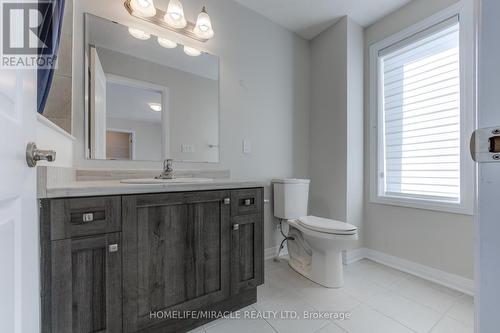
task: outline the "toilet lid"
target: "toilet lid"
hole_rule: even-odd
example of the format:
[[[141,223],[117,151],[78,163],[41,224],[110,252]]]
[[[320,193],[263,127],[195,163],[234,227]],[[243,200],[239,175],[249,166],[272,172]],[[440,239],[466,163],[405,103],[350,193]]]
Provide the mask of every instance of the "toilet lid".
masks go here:
[[[340,234],[351,235],[356,234],[357,230],[356,226],[343,222],[324,218],[312,216],[306,216],[298,219],[298,223],[302,226],[311,230],[327,233],[334,234]]]

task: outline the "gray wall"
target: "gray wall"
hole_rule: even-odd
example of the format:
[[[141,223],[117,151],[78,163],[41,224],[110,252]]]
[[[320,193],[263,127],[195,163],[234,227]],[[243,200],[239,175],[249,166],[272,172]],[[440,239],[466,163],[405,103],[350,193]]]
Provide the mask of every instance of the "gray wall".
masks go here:
[[[311,214],[347,222],[361,227],[363,210],[363,112],[363,28],[348,17],[344,17],[334,25],[322,33],[311,42],[311,101],[310,124],[310,175],[311,179],[310,210]]]
[[[221,103],[221,164],[177,164],[176,168],[211,168],[230,169],[234,178],[271,179],[275,177],[308,177],[309,121],[309,43],[278,25],[230,0],[192,0],[183,2],[186,15],[191,21],[196,18],[202,5],[207,5],[213,21],[216,35],[214,39],[204,44],[185,39],[186,44],[196,46],[220,57],[221,75],[220,99]],[[84,159],[84,146],[83,25],[83,11],[122,23],[176,38],[176,34],[171,35],[163,29],[154,30],[152,26],[129,16],[123,8],[123,1],[77,0],[75,4],[74,31],[75,40],[74,51],[74,62],[79,65],[74,68],[73,98],[74,121],[74,135],[77,139],[74,146],[74,166],[81,168],[161,168],[160,163],[109,161],[89,161]],[[266,205],[265,247],[276,246],[281,238],[274,225],[270,205]],[[252,141],[253,153],[248,155],[242,154],[242,142],[245,138]],[[157,6],[166,6],[167,2],[157,2]],[[267,190],[266,197],[271,197]]]
[[[364,43],[364,29],[351,19],[348,20],[347,57],[347,162],[346,217],[346,221],[359,227],[361,243],[363,241],[364,229],[363,230],[364,176],[364,158],[363,154],[364,140],[364,133],[363,129],[364,123],[363,95],[364,89],[364,59],[363,55]]]
[[[311,100],[310,123],[310,159],[309,164],[311,180],[310,197],[310,214],[336,219],[342,221],[346,221],[347,155],[347,38],[348,19],[345,17],[311,41]]]
[[[369,203],[369,136],[365,140],[365,190],[364,245],[369,248],[468,278],[473,278],[474,264],[474,233],[473,216],[446,213]],[[369,46],[403,29],[412,25],[453,4],[455,0],[420,0],[414,1],[369,27],[365,31],[365,119],[369,119]],[[369,125],[368,120],[365,124],[365,133],[369,133]]]
[[[123,130],[131,130],[135,132],[135,154],[134,158],[138,160],[155,161],[161,159],[161,151],[162,129],[161,123],[148,122],[142,121],[119,118],[112,118],[108,117],[106,125],[108,129]]]

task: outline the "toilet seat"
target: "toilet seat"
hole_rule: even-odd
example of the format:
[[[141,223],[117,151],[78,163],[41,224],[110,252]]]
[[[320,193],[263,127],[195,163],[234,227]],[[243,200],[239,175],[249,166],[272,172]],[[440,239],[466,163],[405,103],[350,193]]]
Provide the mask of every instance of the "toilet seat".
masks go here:
[[[357,227],[353,225],[347,223],[329,219],[313,216],[306,216],[300,218],[296,220],[299,225],[310,230],[323,233],[339,235],[355,235],[357,232]]]

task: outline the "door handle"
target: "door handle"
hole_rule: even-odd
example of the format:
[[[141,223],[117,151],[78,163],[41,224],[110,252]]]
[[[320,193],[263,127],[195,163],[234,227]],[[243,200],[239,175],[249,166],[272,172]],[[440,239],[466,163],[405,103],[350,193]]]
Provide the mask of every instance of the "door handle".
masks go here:
[[[54,162],[56,159],[56,152],[53,150],[42,150],[38,149],[35,143],[31,142],[27,144],[26,151],[26,161],[29,167],[34,167],[36,166],[38,161],[44,160],[50,162]]]

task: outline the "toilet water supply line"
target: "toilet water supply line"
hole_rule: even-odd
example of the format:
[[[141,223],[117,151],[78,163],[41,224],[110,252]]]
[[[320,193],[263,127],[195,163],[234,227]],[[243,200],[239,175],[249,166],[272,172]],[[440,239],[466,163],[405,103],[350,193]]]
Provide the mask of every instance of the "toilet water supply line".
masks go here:
[[[295,238],[286,236],[283,231],[282,226],[283,219],[280,218],[279,221],[279,228],[281,233],[284,238],[282,241],[278,250],[277,256],[273,259],[276,261],[279,261],[279,257],[281,252],[284,247],[284,243],[288,240],[295,240]]]

